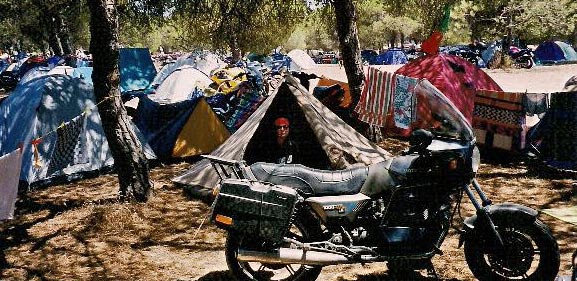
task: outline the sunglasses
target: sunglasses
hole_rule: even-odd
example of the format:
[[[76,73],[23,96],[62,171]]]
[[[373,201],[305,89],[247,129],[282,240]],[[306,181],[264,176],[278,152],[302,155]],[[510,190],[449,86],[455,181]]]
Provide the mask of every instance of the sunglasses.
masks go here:
[[[284,129],[285,130],[289,128],[288,126],[284,125],[280,126],[276,126],[276,129],[279,130],[280,129]]]

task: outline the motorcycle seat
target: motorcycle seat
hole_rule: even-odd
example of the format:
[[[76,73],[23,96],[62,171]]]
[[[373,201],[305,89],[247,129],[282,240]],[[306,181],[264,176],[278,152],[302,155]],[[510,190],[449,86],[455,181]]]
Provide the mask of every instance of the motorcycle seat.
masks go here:
[[[258,162],[250,166],[252,172],[257,180],[268,182],[273,184],[286,186],[300,190],[302,195],[307,197],[312,196],[347,195],[359,193],[368,175],[369,167],[357,167],[344,170],[330,171],[310,168],[299,164],[277,164]]]

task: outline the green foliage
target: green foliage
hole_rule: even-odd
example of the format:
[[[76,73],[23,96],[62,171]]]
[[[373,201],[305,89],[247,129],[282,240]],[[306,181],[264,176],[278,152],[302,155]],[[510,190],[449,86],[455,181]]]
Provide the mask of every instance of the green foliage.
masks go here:
[[[214,49],[237,49],[244,51],[268,52],[272,48],[282,44],[287,40],[298,23],[303,21],[307,9],[303,1],[259,0],[207,0],[201,5],[192,5],[186,6],[179,12],[184,16],[188,16],[187,32],[186,36],[188,41],[199,43],[194,41],[201,41],[208,44]]]

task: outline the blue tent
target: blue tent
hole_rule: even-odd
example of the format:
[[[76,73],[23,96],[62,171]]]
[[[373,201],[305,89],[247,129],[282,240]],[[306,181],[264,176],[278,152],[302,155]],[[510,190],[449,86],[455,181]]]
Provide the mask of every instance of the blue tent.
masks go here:
[[[186,157],[193,156],[205,153],[209,153],[227,139],[230,135],[225,126],[206,102],[201,93],[197,93],[189,99],[173,103],[160,103],[149,98],[151,95],[140,97],[139,102],[135,116],[133,120],[159,159],[168,159],[174,157]]]
[[[376,51],[372,50],[362,50],[361,53],[361,57],[363,61],[369,64],[374,64],[374,60],[378,55],[378,53]]]
[[[535,55],[539,63],[548,62],[555,63],[563,61],[573,61],[577,60],[577,54],[573,48],[567,44],[563,42],[559,41],[545,41],[538,46],[535,51]]]
[[[119,51],[120,84],[120,89],[123,94],[134,91],[138,91],[147,88],[156,75],[156,70],[149,52],[148,48],[121,48]]]
[[[82,80],[68,75],[56,74],[40,76],[26,83],[18,86],[0,106],[0,155],[4,155],[23,145],[23,160],[21,169],[20,180],[28,185],[49,183],[55,178],[73,179],[85,172],[96,171],[113,164],[113,160],[101,122],[98,112],[92,86]],[[154,154],[146,143],[142,143],[148,159],[155,158]],[[32,144],[32,140],[39,140],[36,148]],[[144,140],[137,130],[135,130],[139,139]]]
[[[374,60],[374,64],[383,65],[387,64],[385,65],[405,64],[409,61],[406,55],[402,49],[396,48],[392,48],[383,53],[379,54]]]
[[[153,101],[146,96],[140,97],[136,115],[134,119],[135,124],[144,135],[147,141],[155,153],[160,158],[169,158],[172,154],[173,148],[179,134],[201,97],[197,95],[191,99],[175,103],[163,104]]]
[[[85,82],[91,85],[93,85],[92,78],[93,67],[79,67],[75,68],[72,74],[72,77],[75,77],[80,78],[85,80]]]

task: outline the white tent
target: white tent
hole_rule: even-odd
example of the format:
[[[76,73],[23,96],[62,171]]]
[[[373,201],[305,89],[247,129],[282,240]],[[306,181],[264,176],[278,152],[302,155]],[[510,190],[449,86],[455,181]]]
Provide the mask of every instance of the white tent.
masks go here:
[[[182,66],[171,73],[157,88],[153,94],[147,96],[152,100],[161,103],[173,103],[183,101],[189,99],[197,88],[202,90],[208,87],[213,82],[209,77],[199,70],[191,66]]]
[[[72,75],[74,71],[74,68],[69,66],[57,66],[53,68],[46,74],[48,75],[57,74]]]
[[[299,71],[311,69],[315,67],[316,67],[316,63],[314,61],[305,51],[298,49],[293,49],[286,55],[291,58],[291,60],[290,69],[294,71]]]
[[[182,67],[186,66],[190,66],[195,68],[203,73],[207,76],[210,76],[214,70],[226,67],[227,64],[219,58],[216,54],[210,53],[189,53],[180,57],[174,62],[166,65],[159,71],[151,84],[151,88],[154,88],[161,84],[171,73]]]

